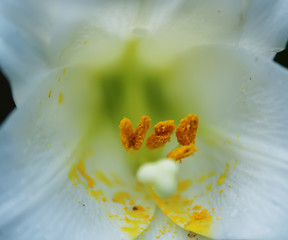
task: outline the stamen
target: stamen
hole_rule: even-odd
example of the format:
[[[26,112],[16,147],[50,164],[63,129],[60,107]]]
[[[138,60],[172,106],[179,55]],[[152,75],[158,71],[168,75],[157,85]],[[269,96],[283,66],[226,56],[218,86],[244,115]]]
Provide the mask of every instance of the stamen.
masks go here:
[[[147,116],[142,116],[138,125],[135,131],[135,135],[136,135],[135,139],[135,143],[133,147],[134,150],[139,150],[145,138],[146,134],[149,129],[151,125],[151,119]]]
[[[131,147],[135,150],[139,150],[144,140],[145,136],[147,132],[150,127],[151,119],[147,116],[142,116],[139,123],[136,129],[134,134],[134,131],[132,125],[132,123],[128,118],[124,117],[121,121],[119,126],[120,130],[120,135],[122,144],[126,151],[128,151]]]
[[[194,144],[195,143],[191,143],[190,145],[179,147],[173,150],[168,153],[167,158],[169,158],[173,159],[177,161],[178,160],[182,160],[182,159],[190,156],[194,154],[198,149]]]
[[[126,151],[128,151],[133,145],[134,138],[135,136],[134,131],[132,126],[132,122],[128,118],[124,117],[121,121],[119,127],[120,128],[120,132],[121,142]]]
[[[146,147],[150,148],[148,149],[153,149],[164,146],[167,142],[169,142],[173,133],[175,129],[175,127],[174,120],[166,120],[168,121],[164,121],[160,122],[154,126],[154,132],[156,133],[152,133],[148,138],[146,143]]]
[[[189,114],[188,116],[181,120],[176,130],[176,134],[179,145],[180,144],[184,146],[190,145],[191,143],[195,143],[196,134],[198,127],[198,121],[199,123],[198,117],[194,114]]]

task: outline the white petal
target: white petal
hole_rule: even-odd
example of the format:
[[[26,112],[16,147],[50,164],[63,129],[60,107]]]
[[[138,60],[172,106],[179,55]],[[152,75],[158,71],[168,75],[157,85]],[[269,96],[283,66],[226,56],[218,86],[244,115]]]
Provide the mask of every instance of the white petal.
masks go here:
[[[9,1],[3,0],[0,5],[0,29],[1,33],[0,40],[0,63],[3,70],[9,79],[12,85],[12,91],[17,105],[21,104],[28,95],[43,78],[44,75],[46,75],[49,68],[48,53],[48,47],[51,35],[50,31],[52,24],[55,19],[56,8],[58,0],[54,0],[46,4],[38,1],[19,1],[15,0]]]
[[[158,206],[175,222],[183,227],[202,234],[219,238],[263,238],[270,236],[278,238],[284,237],[288,234],[285,225],[288,220],[288,214],[287,201],[288,197],[287,180],[288,172],[287,153],[288,145],[286,140],[288,136],[286,120],[288,116],[287,108],[288,72],[271,61],[263,58],[259,58],[245,52],[228,48],[213,46],[209,48],[197,48],[191,51],[191,61],[186,65],[188,69],[173,87],[175,99],[182,99],[181,107],[186,105],[187,111],[195,113],[199,116],[199,129],[197,134],[196,145],[199,149],[194,156],[183,160],[180,171],[180,175],[183,181],[180,186],[183,192],[176,198],[172,198],[169,204],[158,201]],[[201,205],[202,209],[206,208],[213,218],[205,217],[201,224],[197,227],[194,220],[189,218],[193,212],[201,210],[193,209],[197,205]]]
[[[142,232],[150,223],[154,213],[155,205],[152,201],[146,198],[146,193],[139,190],[134,173],[130,168],[127,162],[127,156],[122,148],[118,134],[118,124],[112,127],[104,122],[98,114],[95,120],[95,103],[89,89],[96,90],[90,86],[85,74],[81,75],[77,68],[68,67],[59,70],[49,76],[26,101],[24,105],[14,112],[2,128],[0,142],[1,166],[0,170],[1,178],[0,213],[2,217],[0,221],[1,236],[8,238],[20,237],[26,239],[48,238],[53,239],[78,239],[83,236],[87,239],[109,239],[121,236],[123,239],[134,238]],[[96,121],[91,126],[91,119]],[[87,80],[83,85],[82,78]],[[114,132],[116,126],[117,133]]]
[[[247,10],[244,16],[243,33],[239,45],[244,48],[248,49],[258,54],[266,55],[273,58],[275,54],[285,48],[285,45],[288,38],[288,2],[285,0],[278,0],[274,1],[264,0],[256,1],[250,1],[247,6]]]
[[[267,2],[259,1],[246,5],[241,2],[222,1],[172,1],[168,3],[164,1],[148,1],[144,2],[136,1],[93,1],[89,0],[83,1],[64,1],[60,3],[56,0],[47,4],[34,1],[18,1],[14,0],[1,2],[1,33],[0,44],[1,56],[0,61],[5,73],[12,82],[13,93],[18,106],[52,66],[58,65],[63,52],[70,45],[74,45],[81,40],[86,41],[92,33],[101,33],[98,39],[100,47],[107,40],[107,36],[123,39],[138,37],[147,39],[143,42],[143,51],[150,60],[157,56],[159,62],[180,51],[185,51],[192,46],[213,43],[238,45],[262,54],[272,54],[283,46],[286,37],[287,27],[286,14],[287,4],[283,1],[271,2],[267,8]],[[261,32],[254,35],[254,29]],[[269,38],[262,34],[269,32]]]
[[[45,191],[45,186],[50,179],[62,168],[66,165],[62,160],[69,155],[74,144],[78,142],[80,137],[83,133],[83,129],[78,129],[73,121],[67,121],[67,113],[64,109],[67,107],[65,103],[58,104],[58,95],[60,95],[61,87],[55,90],[52,95],[49,91],[53,85],[50,79],[43,79],[47,82],[39,86],[38,91],[33,94],[30,98],[26,100],[26,104],[21,109],[17,110],[12,114],[1,128],[0,148],[1,160],[1,181],[0,185],[1,191],[0,199],[1,205],[0,213],[6,218],[0,218],[1,226],[12,219],[17,215],[21,213],[27,208],[32,206],[38,197],[33,198],[33,193],[40,197]],[[57,81],[57,74],[49,76]],[[64,120],[65,126],[61,125]]]

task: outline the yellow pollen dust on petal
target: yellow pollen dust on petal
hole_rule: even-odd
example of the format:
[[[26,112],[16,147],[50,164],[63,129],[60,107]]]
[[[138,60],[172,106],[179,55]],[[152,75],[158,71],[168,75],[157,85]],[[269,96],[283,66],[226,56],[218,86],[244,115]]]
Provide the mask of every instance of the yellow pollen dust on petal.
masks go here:
[[[116,192],[113,197],[112,200],[114,202],[119,203],[125,205],[126,201],[130,200],[130,196],[129,193],[123,192]]]
[[[168,142],[169,142],[173,133],[175,129],[175,127],[174,120],[166,120],[168,121],[164,121],[157,123],[154,127],[154,132],[156,133],[152,133],[148,138],[146,142],[146,147],[150,148],[148,149],[153,149],[158,148],[163,146]]]
[[[95,198],[97,200],[101,199],[99,198],[104,198],[104,192],[103,194],[102,190],[91,190],[90,192],[91,196]]]
[[[188,116],[181,120],[176,130],[176,134],[177,140],[179,144],[184,146],[189,145],[192,143],[195,143],[196,134],[198,127],[198,121],[199,123],[198,117],[194,114],[189,114]]]
[[[114,218],[121,221],[121,225],[122,224],[125,226],[121,227],[121,230],[126,233],[127,236],[133,239],[137,237],[140,234],[146,229],[148,224],[153,220],[153,213],[151,212],[149,207],[144,207],[141,205],[137,205],[132,208],[128,207],[124,207],[123,211],[121,211],[121,215],[111,215],[108,217],[113,218]],[[118,196],[122,195],[122,192],[121,194],[117,194]],[[125,197],[124,195],[119,198]],[[126,203],[124,206],[127,205]]]
[[[169,198],[163,199],[159,198],[155,193],[152,198],[165,215],[169,218],[176,224],[182,227],[187,230],[200,234],[207,236],[211,236],[211,227],[213,220],[210,212],[205,208],[202,209],[202,206],[196,205],[191,210],[190,206],[193,204],[193,200],[186,199],[180,194],[175,195]]]
[[[80,160],[76,166],[77,169],[83,177],[84,178],[86,179],[88,186],[88,187],[93,188],[93,187],[95,184],[95,182],[93,178],[92,178],[86,173],[85,168],[84,161],[82,160]]]
[[[73,185],[77,185],[77,182],[75,180],[76,178],[79,183],[80,179],[77,172],[77,165],[72,165],[71,167],[68,175]]]
[[[173,150],[168,153],[167,158],[169,158],[173,159],[177,161],[178,160],[182,160],[182,159],[190,156],[194,154],[198,149],[194,144],[195,143],[191,143],[190,145],[179,147]]]
[[[200,212],[193,212],[192,216],[194,220],[201,220],[206,218],[207,216],[207,210],[206,208],[204,209]],[[198,210],[200,209],[195,209]]]
[[[147,132],[150,127],[151,119],[147,116],[142,116],[138,125],[135,131],[133,130],[132,123],[129,118],[124,117],[121,121],[119,126],[120,130],[120,132],[121,142],[125,150],[128,151],[131,147],[135,150],[139,150],[143,142]]]
[[[226,163],[226,167],[225,171],[221,174],[220,175],[218,179],[217,184],[220,185],[224,184],[226,179],[228,176],[229,171],[230,167],[229,163]]]
[[[177,190],[180,192],[185,191],[191,186],[192,182],[190,179],[185,179],[187,180],[180,181],[178,184]]]
[[[88,189],[92,189],[96,183],[95,180],[86,173],[84,161],[81,159],[76,163],[71,165],[68,175],[68,176],[71,181],[73,185],[78,185],[78,183],[83,185]],[[80,178],[79,173],[86,181],[87,182],[83,182]]]
[[[63,101],[63,93],[61,91],[59,94],[58,102],[60,105]]]
[[[52,94],[52,90],[50,90],[48,96],[50,98]]]
[[[195,205],[193,208],[193,210],[201,210],[202,208],[202,206],[200,205]]]

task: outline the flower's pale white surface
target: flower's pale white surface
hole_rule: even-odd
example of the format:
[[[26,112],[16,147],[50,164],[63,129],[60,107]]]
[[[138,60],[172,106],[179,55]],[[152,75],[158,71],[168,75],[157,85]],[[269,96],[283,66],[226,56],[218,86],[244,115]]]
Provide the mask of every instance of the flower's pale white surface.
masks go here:
[[[288,31],[288,10],[287,1],[172,1],[168,3],[163,1],[48,1],[50,2],[2,0],[0,4],[0,63],[12,84],[13,94],[18,107],[1,128],[0,147],[1,160],[0,177],[0,238],[8,239],[127,239],[127,227],[131,226],[122,205],[115,200],[115,193],[123,191],[130,194],[134,204],[145,207],[149,221],[140,221],[139,228],[148,228],[138,239],[189,239],[187,227],[176,217],[188,213],[181,204],[177,212],[173,200],[168,204],[155,197],[157,208],[151,198],[147,199],[144,191],[135,191],[135,175],[127,163],[127,157],[114,130],[120,120],[116,117],[127,115],[136,123],[140,116],[149,113],[152,120],[179,119],[192,112],[199,116],[200,122],[197,140],[199,151],[180,165],[180,181],[194,182],[182,190],[180,198],[194,200],[193,204],[204,206],[211,214],[213,219],[209,223],[209,234],[200,228],[191,227],[196,232],[219,238],[285,238],[287,232],[288,210],[286,204],[288,198],[287,181],[288,166],[287,159],[287,110],[288,72],[270,61],[272,56],[285,45]],[[171,109],[166,112],[162,105],[152,104],[148,109],[139,104],[139,109],[131,109],[131,105],[114,109],[118,116],[107,120],[101,108],[108,101],[90,81],[99,69],[107,69],[125,53],[127,44],[132,39],[137,39],[136,48],[132,49],[147,69],[164,69],[159,81],[165,88],[164,101],[167,95]],[[86,172],[91,177],[98,170],[97,184],[87,177],[81,180],[89,185],[89,195],[84,185],[73,186],[68,176],[71,172],[70,163],[79,158],[85,158]],[[121,178],[122,185],[112,187],[110,171]],[[101,180],[101,173],[106,173],[110,181]],[[159,85],[152,85],[148,90],[159,90]],[[134,64],[135,59],[129,55],[128,64]],[[131,100],[140,103],[135,94]],[[172,142],[170,150],[176,145]]]

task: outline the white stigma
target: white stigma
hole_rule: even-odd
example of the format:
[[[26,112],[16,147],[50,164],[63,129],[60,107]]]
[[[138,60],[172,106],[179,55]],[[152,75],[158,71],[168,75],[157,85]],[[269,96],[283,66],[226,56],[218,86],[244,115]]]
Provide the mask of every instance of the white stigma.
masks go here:
[[[165,158],[167,159],[162,159],[152,163],[147,163],[143,165],[138,169],[137,174],[137,178],[141,183],[151,185],[156,194],[160,197],[168,197],[174,194],[177,190],[177,186],[178,168],[176,163],[173,159]]]

